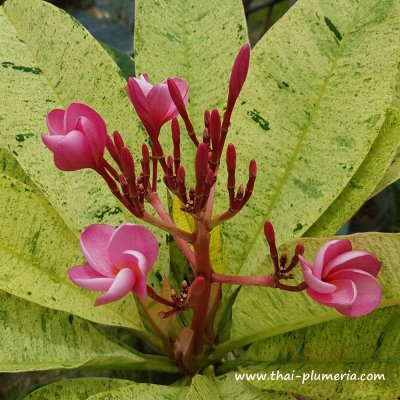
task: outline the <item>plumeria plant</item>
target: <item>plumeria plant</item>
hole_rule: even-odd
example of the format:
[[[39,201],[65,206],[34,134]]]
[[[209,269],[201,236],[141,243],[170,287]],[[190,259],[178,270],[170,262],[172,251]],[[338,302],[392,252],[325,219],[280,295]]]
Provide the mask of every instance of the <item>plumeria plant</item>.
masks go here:
[[[399,234],[370,233],[332,237],[364,201],[400,177],[396,151],[400,143],[400,113],[397,107],[396,82],[400,57],[400,8],[393,2],[359,3],[302,0],[251,50],[247,39],[240,0],[221,4],[204,0],[190,6],[181,0],[136,2],[135,61],[113,49],[101,47],[78,22],[54,7],[38,0],[7,0],[0,13],[4,35],[2,46],[2,93],[9,101],[1,112],[0,155],[3,162],[0,191],[3,221],[0,270],[2,342],[6,343],[0,363],[3,372],[68,368],[79,369],[124,369],[153,371],[146,383],[111,378],[80,378],[48,385],[29,394],[27,399],[78,398],[98,399],[163,398],[268,398],[281,400],[306,396],[311,399],[395,398],[399,373],[397,336],[400,290],[397,262],[400,255]],[[310,379],[311,370],[344,376],[324,383]],[[385,373],[385,384],[357,379],[363,374]],[[282,379],[253,378],[257,373],[281,373]],[[47,132],[38,136],[41,120],[46,121]],[[175,382],[172,386],[156,385],[161,382]],[[249,162],[247,170],[237,160]],[[124,328],[110,331],[105,325]]]

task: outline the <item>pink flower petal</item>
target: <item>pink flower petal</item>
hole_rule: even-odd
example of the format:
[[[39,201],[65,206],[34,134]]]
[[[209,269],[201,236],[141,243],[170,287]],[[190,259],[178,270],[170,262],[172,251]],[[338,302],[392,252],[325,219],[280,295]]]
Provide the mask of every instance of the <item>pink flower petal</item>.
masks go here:
[[[105,124],[102,118],[95,110],[88,106],[82,103],[75,102],[70,104],[66,110],[65,114],[64,121],[65,128],[67,132],[75,129],[78,121],[80,117],[85,117],[89,119],[94,124],[99,135],[102,136],[107,135],[107,129]]]
[[[52,109],[47,115],[46,121],[47,125],[48,128],[51,135],[65,135],[67,132],[64,127],[64,120],[65,110],[59,109]]]
[[[89,144],[87,139],[82,132],[74,130],[68,133],[59,140],[52,150],[54,154],[54,161],[56,166],[63,171],[73,171],[84,168],[95,168],[96,164],[91,152]],[[51,144],[51,136],[45,139],[45,144]]]
[[[327,294],[328,293],[321,293],[317,292],[310,288],[307,289],[307,294],[314,300],[322,304],[333,307],[345,305],[347,306],[353,304],[356,299],[357,293],[357,289],[355,284],[350,280],[346,280],[341,280],[331,282],[335,284],[336,288],[335,292]]]
[[[124,262],[124,252],[131,250],[137,251],[143,254],[146,259],[148,270],[152,267],[158,256],[159,246],[156,238],[149,230],[142,226],[130,223],[126,223],[117,228],[111,238],[108,250],[109,257],[113,264],[114,265],[119,265]]]
[[[134,288],[135,282],[135,275],[133,271],[128,268],[124,268],[117,274],[113,282],[108,291],[96,299],[95,306],[97,306],[112,302],[120,299],[130,292]]]
[[[106,278],[93,269],[88,265],[78,265],[68,270],[68,275],[72,282],[78,286],[85,289],[97,291],[105,291],[109,289],[115,278]]]
[[[326,268],[325,266],[333,259],[341,254],[352,250],[351,242],[347,238],[342,240],[333,240],[326,243],[319,249],[314,259],[313,266],[313,273],[318,279],[326,277],[322,272]]]
[[[124,265],[130,268],[134,271],[135,275],[135,285],[133,289],[136,294],[139,298],[143,299],[147,297],[147,276],[151,266],[149,268],[145,257],[140,251],[129,250],[124,252],[122,256],[124,261]]]
[[[145,128],[153,140],[157,138],[153,137],[156,136],[158,132],[155,132],[154,122],[151,116],[147,100],[139,84],[137,79],[133,78],[129,78],[127,84],[126,91],[127,89],[127,94],[131,102],[134,107],[136,112],[143,124]]]
[[[150,83],[149,83],[147,74],[145,75],[144,76],[143,74],[138,77],[140,78],[131,78],[134,79],[136,81],[142,91],[143,95],[146,97],[153,87],[154,86]],[[147,80],[146,78],[147,76]]]
[[[159,130],[163,124],[172,118],[170,110],[172,106],[174,112],[176,108],[172,101],[168,88],[167,84],[161,83],[154,86],[149,93],[146,98],[147,103],[149,108],[149,111],[155,127]]]
[[[93,157],[98,165],[103,158],[104,150],[106,145],[107,137],[107,133],[103,131],[98,131],[95,124],[90,120],[86,117],[82,117],[78,119],[77,125],[77,129],[83,132],[87,139],[90,146],[91,152]]]
[[[189,87],[188,83],[180,78],[175,77],[173,78],[169,78],[174,81],[178,88],[182,99],[186,106],[189,100]],[[178,115],[178,111],[175,105],[172,101],[169,109],[166,114],[167,120],[171,119],[177,116]],[[161,83],[167,83],[167,81],[166,80]]]
[[[65,136],[63,135],[47,135],[43,134],[42,136],[41,134],[41,138],[44,143],[46,147],[54,153],[59,143]]]
[[[324,268],[322,277],[325,278],[336,272],[340,270],[347,269],[356,269],[365,271],[374,276],[378,275],[380,268],[380,263],[371,253],[364,251],[350,251],[345,253],[338,256],[329,262]]]
[[[116,230],[114,227],[104,224],[94,224],[87,227],[82,233],[80,239],[81,247],[84,255],[90,266],[100,274],[106,277],[112,277],[113,266],[117,266],[119,264],[112,264],[109,258],[108,247],[112,236]]]
[[[353,281],[357,289],[357,296],[353,304],[349,306],[337,306],[336,309],[343,314],[350,317],[357,317],[368,314],[378,307],[382,299],[383,293],[381,285],[374,276],[364,271],[354,269],[354,270],[345,269],[337,272],[331,275],[332,279],[348,279]]]
[[[146,258],[145,258],[144,254],[138,251],[132,250],[128,250],[124,252],[123,251],[122,256],[123,262],[126,267],[131,267],[133,266],[138,268],[144,276],[146,276],[150,269],[147,264]]]
[[[336,291],[336,286],[332,284],[323,281],[314,276],[312,270],[312,266],[301,256],[299,256],[299,260],[301,265],[302,270],[304,279],[310,288],[320,293],[332,293]]]

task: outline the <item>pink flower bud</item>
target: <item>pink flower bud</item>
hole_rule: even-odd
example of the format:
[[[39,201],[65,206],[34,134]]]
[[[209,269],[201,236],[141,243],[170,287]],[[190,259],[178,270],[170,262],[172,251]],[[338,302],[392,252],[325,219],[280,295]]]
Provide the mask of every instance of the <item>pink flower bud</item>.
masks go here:
[[[247,43],[242,46],[235,60],[232,70],[229,85],[229,101],[234,104],[237,98],[238,97],[246,79],[249,67],[250,55],[250,47]]]
[[[251,160],[249,166],[249,180],[253,180],[254,181],[256,177],[257,173],[257,167],[256,162],[255,160]]]
[[[121,151],[121,150],[125,145],[125,144],[119,132],[118,131],[114,131],[113,136],[115,146],[119,154]]]
[[[268,243],[270,244],[274,244],[275,242],[275,234],[274,229],[272,223],[268,220],[266,220],[264,226],[264,233]]]
[[[199,184],[199,180],[200,181],[204,183],[205,178],[208,168],[208,162],[209,158],[207,145],[203,143],[200,143],[197,149],[197,151],[195,161],[195,167],[196,179]]]
[[[87,168],[98,169],[102,164],[104,151],[108,137],[105,123],[99,114],[87,105],[80,103],[71,103],[66,110],[59,109],[55,109],[49,112],[46,120],[50,135],[42,135],[42,139],[47,148],[53,152],[55,165],[60,169],[64,171],[72,171]]]
[[[219,112],[217,109],[213,109],[211,115],[210,122],[209,126],[211,141],[213,147],[213,151],[219,152],[218,151],[220,137],[221,125],[221,121]]]
[[[227,147],[227,153],[226,158],[228,173],[234,173],[236,168],[236,152],[235,148],[233,144],[229,144]]]
[[[180,141],[180,129],[178,120],[175,118],[173,118],[171,124],[172,137],[174,145],[179,145]]]
[[[177,178],[178,182],[183,183],[181,184],[185,184],[185,170],[183,166],[180,166],[177,171]]]
[[[147,287],[146,282],[148,273],[154,264],[158,255],[159,247],[157,240],[151,232],[142,226],[126,223],[117,228],[107,225],[91,225],[82,232],[81,239],[81,247],[88,264],[75,266],[68,271],[69,278],[77,285],[85,289],[96,291],[104,291],[105,293],[98,297],[95,304],[97,306],[115,301],[120,299],[132,291],[141,299],[147,297]]]
[[[354,251],[348,239],[330,241],[323,245],[316,254],[313,265],[309,264],[300,254],[299,258],[304,278],[308,286],[307,293],[313,300],[330,307],[349,317],[357,317],[370,313],[380,304],[382,297],[382,289],[376,277],[380,270],[380,263],[373,254],[366,251]]]
[[[167,80],[153,86],[148,80],[148,76],[144,74],[137,78],[128,78],[127,93],[138,115],[152,140],[157,140],[162,125],[178,115],[178,110],[172,99],[168,89]],[[182,103],[186,105],[188,101],[188,85],[184,80],[175,77],[168,79],[173,82],[177,89]]]
[[[121,151],[121,161],[122,167],[124,174],[128,181],[135,181],[135,169],[133,157],[128,148],[122,146]]]

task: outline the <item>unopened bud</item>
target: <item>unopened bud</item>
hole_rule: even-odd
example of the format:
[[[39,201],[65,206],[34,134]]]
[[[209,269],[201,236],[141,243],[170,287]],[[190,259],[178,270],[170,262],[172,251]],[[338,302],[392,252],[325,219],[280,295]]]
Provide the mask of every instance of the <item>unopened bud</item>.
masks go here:
[[[121,163],[124,174],[128,181],[135,180],[135,170],[134,161],[132,155],[127,147],[123,146],[125,147],[122,147],[120,152],[121,154]]]
[[[295,248],[295,254],[298,255],[303,255],[305,248],[303,243],[298,243]]]
[[[172,138],[175,145],[179,145],[180,141],[180,128],[178,120],[175,118],[173,118],[171,124]]]
[[[274,229],[272,223],[268,220],[266,220],[264,226],[264,232],[267,240],[269,244],[275,243],[275,234]]]
[[[121,151],[121,150],[124,146],[124,142],[121,136],[118,131],[114,131],[113,137],[116,148],[119,154]]]
[[[233,144],[229,144],[227,148],[226,158],[228,173],[231,173],[235,172],[236,166],[236,152],[235,148]]]

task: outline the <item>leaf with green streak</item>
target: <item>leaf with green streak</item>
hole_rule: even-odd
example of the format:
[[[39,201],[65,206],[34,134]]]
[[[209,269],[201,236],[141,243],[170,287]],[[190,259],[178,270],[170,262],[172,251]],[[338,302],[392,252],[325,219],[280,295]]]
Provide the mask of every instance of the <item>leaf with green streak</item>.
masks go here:
[[[231,0],[222,5],[216,0],[199,0],[195,2],[189,2],[185,0],[171,0],[167,2],[155,0],[137,0],[136,5],[136,12],[134,42],[136,73],[148,72],[152,82],[159,82],[170,76],[178,76],[186,80],[190,87],[190,103],[188,111],[198,135],[202,134],[204,126],[203,115],[205,109],[217,107],[221,109],[226,103],[230,71],[235,57],[240,47],[248,41],[245,17],[241,0]],[[181,157],[186,168],[187,176],[193,178],[194,174],[193,164],[195,148],[187,135],[181,134],[182,150]],[[165,132],[164,139],[169,139],[170,135]]]
[[[53,383],[36,390],[24,398],[24,400],[57,400],[61,399],[76,400],[83,400],[93,395],[103,392],[107,392],[116,389],[131,385],[133,383],[127,380],[106,378],[77,378]]]
[[[251,382],[254,386],[265,389],[272,388],[279,390],[288,390],[317,399],[325,399],[331,396],[335,399],[364,398],[372,399],[395,398],[398,394],[398,383],[400,375],[400,365],[398,358],[400,347],[398,336],[400,325],[400,306],[396,306],[378,310],[369,315],[359,318],[343,318],[270,338],[264,341],[253,344],[245,356],[245,360],[256,364],[240,369],[247,372],[269,372],[278,370],[283,374],[295,370],[296,374],[309,373],[313,370],[317,373],[344,373],[348,372],[379,373],[385,373],[385,380],[370,382],[363,381],[307,382],[303,385],[298,378],[291,382],[285,381]]]
[[[4,149],[0,149],[0,173],[11,177],[31,187],[36,190],[38,190],[36,186],[29,177],[23,170],[15,158],[11,153]]]
[[[233,308],[233,321],[230,341],[220,345],[216,351],[216,355],[226,352],[226,350],[292,330],[324,322],[341,316],[335,309],[326,307],[315,302],[304,292],[298,292],[292,293],[268,288],[242,287],[240,294],[242,301],[237,307],[237,301]],[[383,288],[384,296],[380,307],[384,307],[400,303],[400,276],[397,272],[398,260],[400,256],[400,234],[365,233],[339,237],[350,239],[355,250],[367,250],[375,254],[382,264],[381,270],[378,277]],[[316,239],[303,237],[302,242],[305,246],[305,258],[312,261],[318,249],[331,238]],[[261,257],[257,257],[258,270],[253,272],[265,275],[273,271],[273,266],[269,260]],[[294,249],[295,243],[291,243],[282,247],[280,251],[285,251],[290,255]]]
[[[175,372],[176,368],[167,361],[152,359],[148,360],[128,351],[109,340],[89,323],[70,314],[45,308],[23,300],[4,292],[0,290],[0,321],[1,325],[0,338],[2,349],[0,356],[0,372],[12,372],[66,368],[93,369],[120,369],[124,368],[146,370],[170,371]]]
[[[275,388],[279,390],[289,390],[318,399],[324,399],[330,396],[336,399],[361,398],[375,399],[388,398],[395,398],[400,369],[398,358],[400,343],[397,339],[399,328],[400,307],[396,306],[376,311],[369,315],[355,319],[344,318],[288,333],[253,344],[246,354],[245,359],[257,363],[250,368],[243,368],[247,372],[267,372],[279,370],[282,374],[296,370],[296,374],[309,373],[313,370],[318,373],[346,373],[349,369],[353,372],[359,371],[366,373],[385,373],[385,381],[365,382],[309,382],[303,385],[297,379],[293,382],[266,382],[262,383],[252,382],[255,386],[265,388]]]
[[[124,52],[119,49],[109,45],[106,43],[99,41],[99,42],[118,66],[126,79],[135,76],[135,66],[134,59]]]
[[[262,230],[265,219],[270,219],[274,223],[279,245],[303,234],[341,193],[364,160],[381,129],[392,101],[400,57],[400,4],[396,1],[323,1],[299,0],[253,49],[248,77],[232,123],[230,137],[237,145],[238,160],[256,159],[258,164],[256,185],[248,206],[236,217],[224,225],[226,264],[229,273],[240,274],[253,273],[260,256],[265,257],[267,253]],[[238,300],[240,306],[243,293],[239,293]],[[245,181],[244,176],[238,177],[237,182]],[[246,173],[246,167],[241,167],[242,173]],[[225,178],[219,183],[225,186]]]
[[[386,188],[387,187],[399,179],[400,179],[400,147],[397,151],[397,152],[385,174],[377,186],[374,192],[371,196],[372,197],[376,195]]]
[[[393,306],[379,309],[368,315],[357,318],[350,318],[344,317],[331,321],[286,333],[252,344],[242,360],[257,362],[353,362],[366,362],[370,361],[394,363],[399,362],[398,357],[400,350],[400,342],[397,337],[400,327],[400,306]]]
[[[0,175],[0,204],[2,227],[0,231],[0,288],[15,295],[47,307],[69,312],[99,323],[111,325],[124,326],[138,331],[142,330],[142,325],[136,311],[135,304],[132,297],[127,297],[122,301],[95,308],[94,303],[98,293],[81,289],[70,281],[67,275],[68,268],[81,263],[83,258],[80,250],[78,238],[73,234],[53,208],[43,196],[30,187],[5,175]]]
[[[325,236],[338,231],[348,220],[362,205],[366,198],[373,196],[372,193],[376,187],[376,182],[379,181],[382,183],[382,179],[387,180],[390,176],[388,168],[396,167],[396,165],[389,166],[400,144],[400,109],[390,110],[383,126],[369,153],[348,184],[339,196],[307,231],[304,235],[309,237]]]
[[[216,385],[214,381],[203,375],[196,375],[192,380],[186,396],[184,400],[203,400],[210,399],[221,400],[222,398]]]
[[[184,400],[186,389],[176,387],[142,383],[136,383],[132,382],[130,386],[97,394],[87,398],[87,400],[129,400],[133,399],[148,400]]]
[[[232,122],[231,134],[237,144],[238,159],[254,158],[259,162],[256,186],[249,204],[241,214],[224,225],[226,273],[253,274],[259,272],[268,254],[262,229],[266,217],[275,224],[278,245],[303,234],[341,193],[364,160],[382,128],[395,89],[399,58],[400,4],[395,1],[332,2],[327,0],[319,1],[303,0],[298,2],[271,30],[257,45],[253,51],[249,74],[236,115]],[[257,289],[242,288],[235,303],[233,317],[236,335],[248,336],[252,329],[260,335],[267,335],[265,323],[289,301],[274,293],[270,295]],[[296,300],[299,304],[297,317],[307,313],[311,321],[309,304]],[[248,325],[243,316],[252,314]],[[240,326],[247,328],[239,334]],[[283,313],[277,320],[286,318]],[[254,315],[253,306],[259,311]]]
[[[88,170],[66,173],[55,169],[51,152],[44,147],[39,135],[46,131],[45,118],[48,111],[56,107],[66,108],[69,103],[75,101],[84,102],[97,110],[103,117],[110,132],[117,128],[129,146],[138,157],[138,150],[146,137],[126,94],[124,74],[101,46],[78,21],[60,9],[40,0],[13,0],[5,3],[0,9],[0,23],[2,30],[0,41],[0,102],[6,106],[0,108],[0,148],[6,149],[14,155],[22,169],[39,188],[73,231],[78,232],[91,223],[107,223],[116,225],[134,219],[112,195],[107,186],[95,172]],[[161,245],[159,258],[151,273],[150,282],[157,285],[154,272],[168,273],[169,257],[164,233],[155,230],[156,234]],[[160,194],[164,193],[161,185]]]

